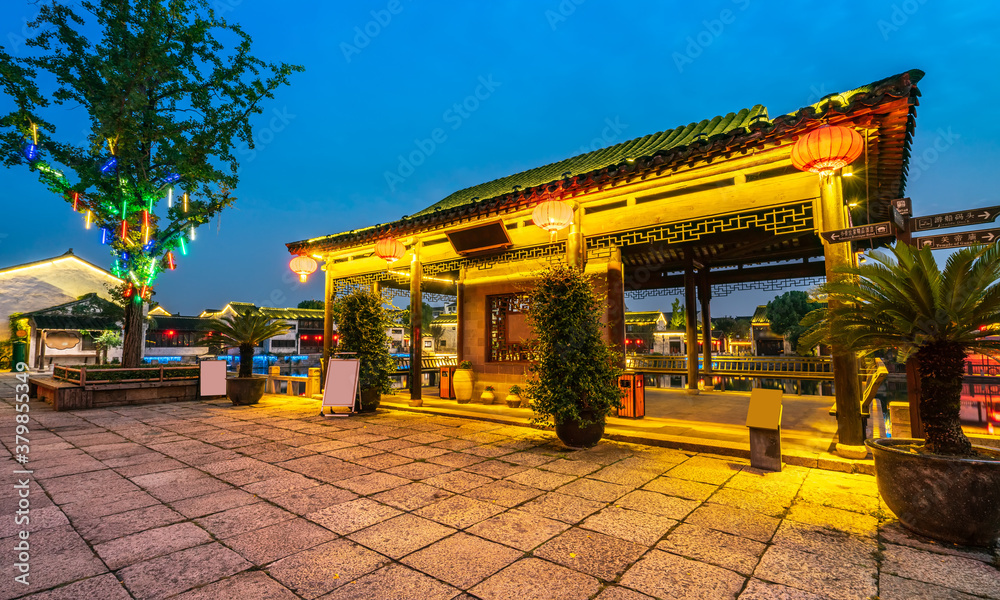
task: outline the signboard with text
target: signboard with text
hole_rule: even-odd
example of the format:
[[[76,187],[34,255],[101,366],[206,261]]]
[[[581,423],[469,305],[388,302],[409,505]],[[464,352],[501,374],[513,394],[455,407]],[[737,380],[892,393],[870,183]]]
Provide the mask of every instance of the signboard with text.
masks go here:
[[[959,227],[989,223],[994,222],[1000,214],[1000,206],[986,207],[939,214],[915,217],[911,217],[911,231],[923,231],[935,229]]]
[[[822,237],[830,243],[837,243],[848,242],[878,237],[882,237],[892,235],[892,224],[889,222],[880,222],[844,229],[821,232]]]
[[[936,235],[921,237],[916,237],[912,239],[912,244],[918,248],[928,247],[935,249],[956,248],[980,244],[988,244],[1000,239],[1000,229],[995,228],[951,234]]]

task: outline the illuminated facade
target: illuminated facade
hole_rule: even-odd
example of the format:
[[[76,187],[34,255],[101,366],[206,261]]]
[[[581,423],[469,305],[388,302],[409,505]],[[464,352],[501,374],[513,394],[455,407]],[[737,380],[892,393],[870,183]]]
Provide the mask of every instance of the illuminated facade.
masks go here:
[[[328,298],[359,288],[377,289],[388,298],[407,296],[418,307],[424,295],[452,297],[457,300],[456,351],[459,359],[472,362],[476,378],[475,399],[486,385],[502,386],[523,382],[528,366],[525,294],[532,286],[533,274],[559,262],[584,269],[607,302],[603,316],[609,343],[626,350],[625,298],[683,294],[687,316],[685,338],[695,341],[699,317],[710,331],[710,298],[750,289],[777,290],[820,282],[836,267],[854,260],[851,244],[827,244],[818,232],[890,219],[890,201],[903,195],[921,71],[911,71],[826,98],[794,112],[772,118],[761,105],[646,136],[455,192],[419,213],[376,226],[286,244],[290,253],[322,261]],[[821,177],[794,167],[791,152],[800,136],[827,125],[845,126],[860,134],[864,150],[847,178],[839,170]],[[838,412],[842,436],[855,439],[860,428],[856,362],[835,363],[839,406],[850,407]],[[573,224],[552,233],[536,224],[538,206],[555,201],[570,206]],[[390,237],[402,243],[406,254],[388,265],[376,253],[376,243]],[[689,393],[697,394],[699,378],[698,344],[686,343]],[[712,344],[702,345],[703,365],[711,365]],[[411,369],[419,368],[420,344],[412,350]],[[411,396],[418,402],[421,392],[414,372]],[[547,205],[545,215],[561,215],[560,207]],[[890,242],[886,236],[871,243]]]

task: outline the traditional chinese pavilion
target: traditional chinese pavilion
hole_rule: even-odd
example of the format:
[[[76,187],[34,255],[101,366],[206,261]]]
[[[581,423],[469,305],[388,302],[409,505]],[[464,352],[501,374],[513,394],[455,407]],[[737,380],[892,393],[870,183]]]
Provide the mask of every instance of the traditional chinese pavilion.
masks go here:
[[[922,72],[913,70],[826,98],[789,114],[773,117],[760,105],[645,136],[457,191],[415,214],[388,223],[286,244],[290,253],[324,262],[327,297],[360,287],[375,288],[388,297],[409,295],[411,306],[421,307],[421,296],[442,295],[457,297],[457,351],[459,359],[473,362],[478,388],[521,382],[527,369],[525,303],[535,273],[559,262],[585,268],[606,300],[607,339],[625,350],[624,304],[626,296],[685,295],[688,339],[696,340],[697,317],[710,323],[710,298],[744,289],[776,289],[822,281],[836,266],[853,263],[858,246],[850,243],[828,244],[818,232],[890,220],[890,201],[903,195]],[[801,136],[827,126],[841,126],[864,146],[849,168],[818,174],[792,166],[792,147]],[[861,443],[856,359],[835,349],[833,360],[841,441]],[[572,224],[552,237],[533,222],[532,212],[540,203],[557,200],[571,207]],[[699,377],[698,343],[688,343],[688,385],[695,394]],[[388,265],[376,252],[376,244],[390,240],[404,255]],[[420,368],[420,344],[413,344],[411,368]],[[704,344],[704,365],[711,369],[711,344]],[[419,377],[413,375],[412,398],[420,399]],[[888,242],[885,237],[865,242],[861,247]]]

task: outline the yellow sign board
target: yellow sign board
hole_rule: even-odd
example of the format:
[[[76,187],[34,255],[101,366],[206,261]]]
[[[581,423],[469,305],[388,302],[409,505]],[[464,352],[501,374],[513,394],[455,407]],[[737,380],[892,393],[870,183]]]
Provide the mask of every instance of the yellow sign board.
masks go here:
[[[751,393],[746,425],[753,428],[776,430],[780,428],[782,412],[781,402],[783,394],[782,390],[760,389],[753,389]]]

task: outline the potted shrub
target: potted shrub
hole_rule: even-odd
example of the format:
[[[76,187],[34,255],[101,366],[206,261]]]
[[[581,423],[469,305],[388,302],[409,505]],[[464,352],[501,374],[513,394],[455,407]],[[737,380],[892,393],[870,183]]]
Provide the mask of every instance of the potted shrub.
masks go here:
[[[339,335],[338,350],[344,353],[355,353],[354,357],[360,360],[359,386],[361,391],[360,412],[375,412],[380,402],[381,394],[391,392],[391,383],[390,376],[396,367],[389,351],[389,338],[386,332],[391,320],[383,305],[382,296],[369,291],[357,291],[338,300],[339,311],[338,330]]]
[[[484,404],[492,404],[495,399],[495,388],[491,385],[487,385],[481,395],[481,399]]]
[[[527,392],[534,412],[533,423],[542,426],[553,425],[560,440],[569,447],[590,447],[596,444],[603,434],[606,416],[620,405],[621,395],[617,383],[621,370],[618,366],[619,356],[603,339],[603,326],[600,320],[603,309],[589,281],[581,271],[559,266],[542,275],[531,293],[528,316],[534,337],[534,349]]]
[[[473,384],[474,380],[471,362],[466,360],[459,363],[458,368],[455,373],[453,379],[453,384],[457,402],[462,404],[470,402],[473,392]]]
[[[803,337],[807,347],[819,342],[832,343],[863,354],[894,348],[901,362],[912,356],[919,367],[919,411],[926,439],[878,439],[865,441],[874,456],[878,488],[887,505],[907,528],[932,538],[967,545],[988,545],[1000,538],[1000,451],[972,445],[962,430],[959,415],[966,355],[971,351],[996,356],[1000,351],[1000,342],[995,339],[1000,316],[1000,249],[997,245],[964,248],[951,255],[942,271],[927,246],[919,250],[898,243],[889,254],[875,253],[867,264],[842,270],[848,277],[824,285],[831,307],[810,313],[801,323],[811,328]]]
[[[239,348],[240,362],[238,377],[227,379],[227,395],[234,405],[245,405],[256,404],[263,395],[267,376],[254,376],[252,371],[254,348],[265,340],[288,332],[290,328],[284,321],[273,321],[269,318],[253,311],[245,312],[211,321],[206,325],[207,333],[203,338],[230,347]]]
[[[520,397],[521,390],[520,386],[516,385],[511,385],[509,391],[505,399],[505,400],[509,408],[517,408],[521,406],[522,401]]]

